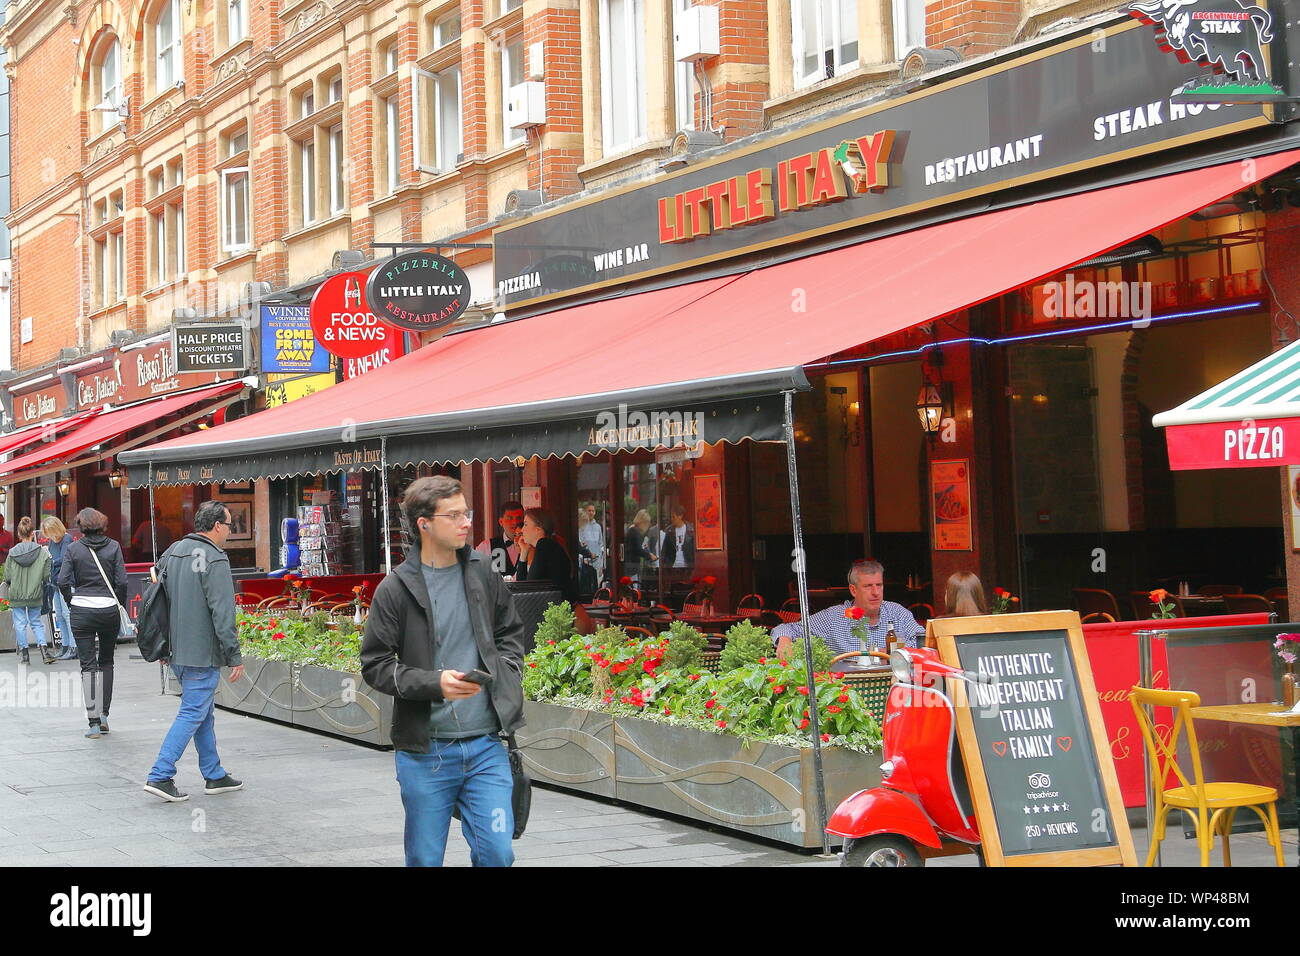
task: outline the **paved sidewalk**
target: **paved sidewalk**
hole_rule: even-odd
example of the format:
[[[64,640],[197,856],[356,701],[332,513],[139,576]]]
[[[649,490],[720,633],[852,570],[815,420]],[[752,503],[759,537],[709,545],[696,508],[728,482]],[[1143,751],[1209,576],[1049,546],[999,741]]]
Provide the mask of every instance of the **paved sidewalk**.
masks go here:
[[[111,733],[96,740],[87,739],[75,664],[19,666],[13,653],[0,653],[0,866],[263,866],[402,865],[403,814],[390,753],[218,709],[217,733],[224,766],[247,784],[243,792],[216,797],[205,797],[192,748],[183,757],[176,783],[192,795],[188,803],[168,804],[140,789],[177,707],[177,698],[160,696],[158,666],[131,659],[132,645],[119,645]],[[517,866],[828,866],[837,862],[591,799],[536,787],[528,833],[515,844]],[[1233,838],[1236,865],[1271,865],[1271,853],[1257,836]],[[1170,836],[1165,864],[1196,864],[1195,847]],[[63,675],[64,706],[43,706],[39,695],[54,674]],[[454,823],[446,864],[468,865],[468,850]],[[976,865],[971,856],[932,861],[935,866]],[[1295,863],[1295,832],[1289,831],[1286,862]],[[1144,833],[1137,832],[1138,854],[1145,853]],[[13,700],[15,687],[24,692],[20,707]],[[27,672],[38,683],[29,691]]]

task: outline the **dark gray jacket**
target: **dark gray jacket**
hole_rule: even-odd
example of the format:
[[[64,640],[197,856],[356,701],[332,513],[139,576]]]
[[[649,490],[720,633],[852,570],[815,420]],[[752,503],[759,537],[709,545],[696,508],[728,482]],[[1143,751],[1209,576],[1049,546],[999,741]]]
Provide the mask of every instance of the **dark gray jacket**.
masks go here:
[[[382,580],[376,590],[366,623],[361,653],[362,675],[371,686],[394,697],[392,737],[396,750],[429,753],[430,701],[443,701],[439,671],[433,669],[436,634],[418,549],[412,549],[406,560]],[[524,627],[514,607],[514,597],[498,574],[492,572],[490,561],[467,545],[459,550],[474,637],[485,666],[494,678],[488,690],[501,728],[509,734],[523,725],[522,663],[524,654]]]
[[[158,568],[166,571],[166,591],[170,606],[172,665],[207,667],[235,666],[242,663],[237,636],[233,579],[227,553],[205,536],[194,532],[174,543],[159,557]]]

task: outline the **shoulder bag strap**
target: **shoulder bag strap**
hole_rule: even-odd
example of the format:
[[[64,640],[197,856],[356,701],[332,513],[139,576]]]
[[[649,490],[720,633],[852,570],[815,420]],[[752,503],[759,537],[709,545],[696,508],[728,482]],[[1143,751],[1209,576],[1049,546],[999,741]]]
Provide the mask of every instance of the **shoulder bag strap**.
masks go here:
[[[126,613],[122,605],[116,598],[116,593],[103,568],[94,549],[87,545],[87,549],[91,555],[111,596],[113,596],[116,605],[122,613]]]

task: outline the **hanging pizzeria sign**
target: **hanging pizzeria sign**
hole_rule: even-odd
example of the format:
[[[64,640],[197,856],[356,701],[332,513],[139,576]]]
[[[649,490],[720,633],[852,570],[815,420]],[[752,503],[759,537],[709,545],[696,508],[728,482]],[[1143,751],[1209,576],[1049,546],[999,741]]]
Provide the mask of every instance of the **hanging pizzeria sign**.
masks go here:
[[[446,327],[463,314],[470,301],[470,281],[464,270],[445,257],[427,252],[410,252],[397,255],[380,264],[371,274],[365,292],[370,311],[381,321],[406,331],[423,332]]]

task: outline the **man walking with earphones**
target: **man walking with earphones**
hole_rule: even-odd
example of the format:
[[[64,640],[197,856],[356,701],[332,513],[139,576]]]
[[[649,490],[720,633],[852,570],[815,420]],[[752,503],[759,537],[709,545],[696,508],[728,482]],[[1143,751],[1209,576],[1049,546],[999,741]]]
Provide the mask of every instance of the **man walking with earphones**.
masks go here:
[[[420,543],[377,587],[366,625],[361,655],[363,677],[370,685],[394,698],[392,729],[397,775],[406,816],[404,844],[407,866],[442,866],[452,812],[459,806],[462,828],[475,866],[510,866],[513,862],[512,774],[502,733],[510,734],[523,724],[522,665],[525,629],[513,605],[513,597],[488,560],[467,544],[473,517],[457,480],[439,476],[417,479],[407,490],[400,503],[408,526]]]

